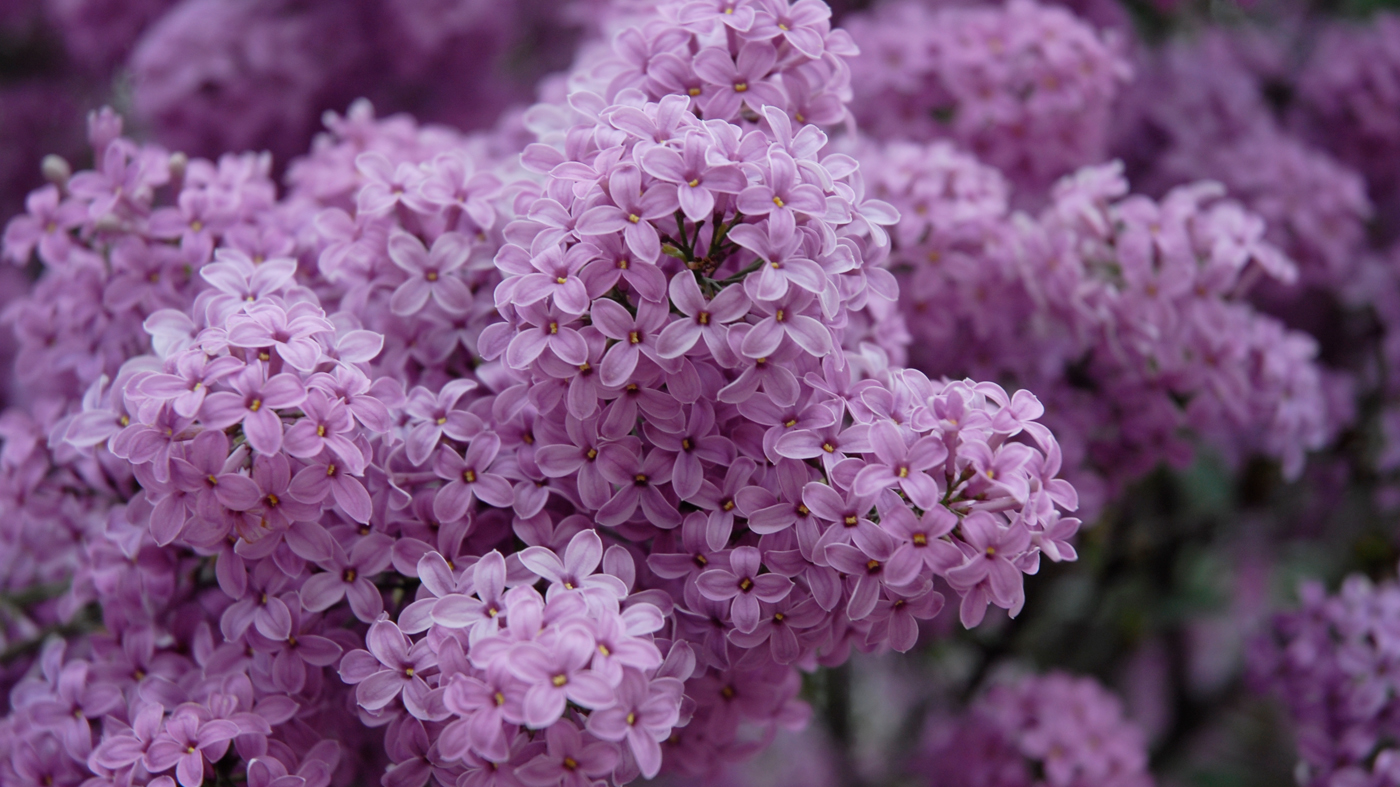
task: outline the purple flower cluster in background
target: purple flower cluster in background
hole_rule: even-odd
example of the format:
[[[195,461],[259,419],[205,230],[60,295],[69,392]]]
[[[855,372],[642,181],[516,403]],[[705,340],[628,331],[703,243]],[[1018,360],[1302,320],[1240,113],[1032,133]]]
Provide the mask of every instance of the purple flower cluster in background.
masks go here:
[[[926,747],[928,783],[937,787],[968,787],[975,785],[1070,787],[1109,785],[1116,787],[1144,787],[1152,784],[1144,754],[1143,733],[1125,717],[1119,700],[1094,680],[1055,672],[998,684],[972,703],[965,717],[934,720]]]
[[[1272,691],[1283,701],[1297,729],[1300,785],[1391,785],[1400,783],[1400,749],[1396,748],[1397,725],[1395,691],[1391,675],[1400,656],[1395,633],[1399,616],[1400,590],[1392,581],[1378,586],[1363,577],[1352,576],[1333,597],[1316,581],[1300,587],[1301,609],[1277,615],[1267,630],[1252,644],[1251,677],[1264,691]]]

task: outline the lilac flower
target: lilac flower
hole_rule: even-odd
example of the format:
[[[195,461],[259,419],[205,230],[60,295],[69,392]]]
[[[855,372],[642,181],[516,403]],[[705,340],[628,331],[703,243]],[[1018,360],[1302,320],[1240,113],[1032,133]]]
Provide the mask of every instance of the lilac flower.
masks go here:
[[[943,506],[933,506],[917,517],[903,505],[881,508],[881,527],[902,542],[889,559],[889,571],[902,575],[910,571],[906,563],[924,566],[942,576],[947,570],[964,562],[963,552],[943,537],[952,532],[959,524],[957,516]]]
[[[291,619],[290,633],[288,637],[275,639],[266,637],[256,628],[249,629],[244,636],[255,653],[252,669],[265,676],[276,690],[290,694],[299,694],[307,683],[320,677],[319,668],[329,666],[340,660],[344,649],[332,639],[320,635],[319,616],[303,614],[303,605],[294,593],[289,593],[285,599]]]
[[[504,730],[507,725],[522,719],[524,686],[508,672],[503,664],[492,664],[480,679],[460,674],[454,675],[444,694],[444,705],[461,719],[448,725],[438,740],[438,745],[445,759],[461,759],[471,749],[490,760],[503,761],[509,758],[510,750]]]
[[[586,668],[595,649],[593,637],[583,629],[574,628],[560,631],[548,649],[536,643],[522,643],[511,648],[507,666],[514,675],[529,685],[524,700],[524,721],[530,728],[540,729],[549,727],[561,717],[568,700],[589,709],[602,709],[614,704],[614,692],[605,681]]]
[[[587,210],[579,219],[578,230],[582,236],[595,236],[621,232],[629,249],[644,262],[655,262],[660,255],[660,238],[650,221],[668,216],[676,211],[679,205],[675,190],[665,184],[654,184],[643,190],[640,170],[633,166],[623,165],[614,170],[608,179],[608,194],[614,205],[598,205]]]
[[[143,759],[144,767],[153,773],[159,773],[175,766],[177,780],[182,787],[199,787],[203,783],[206,760],[215,762],[221,759],[230,742],[240,731],[233,722],[219,719],[201,720],[196,709],[184,708],[176,710],[165,723],[163,732],[151,743]]]
[[[466,312],[471,307],[472,299],[466,284],[460,277],[453,274],[467,262],[471,252],[471,242],[466,236],[453,232],[447,232],[435,238],[430,251],[419,238],[399,230],[389,236],[388,251],[390,258],[409,278],[394,291],[390,303],[393,313],[399,315],[415,314],[422,310],[430,298],[450,313]]]
[[[469,441],[482,431],[483,423],[479,417],[456,407],[462,396],[476,388],[477,382],[464,379],[447,382],[436,394],[420,386],[412,389],[403,410],[415,421],[405,440],[405,451],[409,461],[419,466],[429,457],[443,435],[462,442]]]
[[[246,511],[256,506],[261,496],[257,484],[250,478],[237,472],[246,457],[246,451],[230,454],[228,438],[217,430],[207,430],[197,435],[189,444],[183,458],[175,457],[171,460],[172,481],[188,493],[195,493],[195,508],[208,519],[219,518],[223,510]]]
[[[708,349],[717,356],[726,357],[729,353],[727,325],[743,317],[751,307],[741,288],[729,287],[722,290],[711,300],[706,301],[693,276],[679,275],[671,279],[669,286],[670,301],[684,316],[669,323],[656,339],[656,351],[661,358],[670,359],[686,354],[703,338]]]
[[[826,210],[826,198],[816,186],[800,182],[795,160],[783,150],[770,151],[763,184],[751,185],[739,194],[737,200],[738,210],[749,216],[768,216],[772,226],[772,234],[783,239],[790,237],[795,226],[797,214],[822,215]]]
[[[599,331],[609,338],[617,340],[604,357],[600,369],[602,385],[618,387],[628,382],[643,354],[665,368],[671,366],[673,362],[662,358],[658,353],[657,342],[662,328],[666,323],[666,306],[648,301],[638,303],[636,317],[614,301],[601,299],[593,303],[592,316]]]
[[[876,495],[880,490],[899,487],[918,508],[927,510],[935,507],[941,495],[937,482],[926,472],[944,463],[948,452],[941,439],[932,436],[922,437],[910,445],[899,427],[888,421],[879,421],[870,426],[868,437],[872,449],[879,463],[868,463],[856,476],[851,489],[857,493],[868,496]]]
[[[695,73],[715,88],[714,93],[704,106],[705,118],[731,119],[737,115],[742,105],[746,104],[755,111],[760,111],[764,105],[781,105],[785,103],[785,96],[779,87],[766,80],[777,60],[774,48],[766,43],[746,42],[740,47],[737,58],[732,58],[727,50],[712,47],[703,49],[696,54],[693,65]]]
[[[834,543],[826,544],[823,555],[830,566],[845,575],[857,579],[845,612],[850,620],[862,620],[870,614],[879,598],[882,585],[898,587],[910,584],[916,577],[920,566],[913,562],[898,565],[900,573],[890,571],[889,564],[899,544],[893,537],[878,528],[856,529],[851,537],[854,544]]]
[[[748,649],[755,649],[767,642],[774,661],[780,664],[787,664],[796,660],[801,654],[801,646],[797,634],[818,625],[825,617],[822,608],[810,597],[795,592],[776,602],[761,602],[760,623],[751,631],[747,632],[737,629],[729,633],[729,639],[735,644]]]
[[[563,723],[550,726],[545,733],[547,752],[532,759],[516,771],[517,777],[529,787],[589,787],[596,778],[608,775],[618,763],[618,752],[614,745],[602,742],[588,742],[572,724]]]
[[[970,552],[965,563],[948,571],[945,577],[957,588],[975,588],[974,592],[964,596],[960,614],[965,626],[975,626],[982,618],[988,598],[1016,614],[1024,600],[1021,572],[1009,559],[1022,553],[1030,543],[1030,532],[1020,524],[1002,525],[984,512],[973,512],[963,519],[959,526]]]
[[[491,200],[498,192],[502,184],[500,178],[490,172],[478,172],[470,156],[446,153],[435,158],[427,175],[418,186],[417,199],[432,205],[442,207],[453,207],[465,213],[478,227],[489,230],[494,226],[497,214]],[[405,199],[412,204],[416,202],[415,195],[411,194]],[[426,213],[422,206],[415,204],[415,208]]]
[[[288,488],[289,494],[298,501],[309,504],[320,503],[329,497],[348,515],[357,522],[369,522],[372,509],[372,502],[362,482],[354,477],[352,469],[344,462],[332,454],[324,453],[321,457],[298,472]]]
[[[393,211],[396,205],[406,202],[408,196],[424,180],[419,169],[406,161],[395,166],[384,154],[377,151],[367,151],[355,157],[355,167],[365,182],[355,195],[357,212],[368,215],[379,215]]]
[[[557,591],[579,591],[585,594],[601,594],[621,600],[627,595],[627,589],[617,578],[606,574],[593,574],[603,559],[603,544],[596,531],[586,530],[574,535],[565,551],[563,561],[552,550],[537,546],[528,547],[519,554],[521,562],[537,575],[551,583],[547,598],[552,598]]]
[[[57,265],[67,258],[72,242],[70,232],[82,224],[86,213],[85,207],[76,201],[62,200],[59,190],[52,184],[32,192],[26,199],[26,214],[12,218],[5,228],[4,237],[5,256],[17,263],[26,263],[37,246],[41,259],[51,265]]]
[[[755,14],[755,24],[748,32],[750,39],[763,39],[778,36],[783,38],[791,47],[809,58],[819,59],[824,51],[826,35],[830,32],[829,20],[831,13],[830,7],[818,0],[800,0],[789,7],[787,0],[761,0]]]
[[[655,427],[649,423],[644,426],[644,432],[659,451],[671,452],[673,456],[671,487],[682,500],[691,499],[700,492],[704,480],[703,461],[722,466],[732,461],[735,453],[733,443],[728,439],[712,433],[716,424],[713,407],[703,401],[691,406],[690,414],[684,429],[674,431]]]
[[[536,303],[518,307],[518,314],[525,323],[534,326],[537,330],[520,330],[510,342],[505,355],[506,361],[512,368],[525,369],[542,353],[548,350],[565,363],[577,366],[588,361],[588,345],[576,327],[578,323],[552,306],[546,307]],[[585,309],[587,301],[585,295],[584,299]]]
[[[408,638],[391,622],[382,620],[371,625],[365,640],[369,651],[357,650],[347,652],[340,662],[339,673],[345,682],[356,686],[356,701],[363,707],[371,711],[383,708],[402,695],[426,696],[429,691],[422,674],[438,664],[427,639],[410,645]]]
[[[369,623],[374,621],[383,610],[383,598],[371,579],[385,570],[391,561],[390,540],[381,534],[373,533],[357,541],[347,554],[340,544],[333,544],[331,559],[322,565],[324,572],[309,576],[300,591],[301,599],[307,611],[322,612],[347,597],[354,614],[362,621]]]
[[[203,353],[197,351],[182,353],[174,358],[173,373],[149,375],[142,380],[139,387],[142,393],[155,398],[169,399],[176,414],[188,418],[194,417],[200,410],[211,386],[240,370],[243,366],[239,359],[229,356],[211,358]],[[167,369],[171,364],[167,360]]]
[[[313,337],[332,332],[333,327],[315,307],[295,305],[288,310],[269,304],[248,309],[246,314],[233,316],[228,323],[228,341],[233,346],[249,348],[272,347],[287,364],[300,371],[312,372],[321,358],[321,347]]]
[[[711,27],[716,23],[721,23],[741,33],[749,30],[755,18],[755,12],[751,5],[744,0],[692,0],[681,7],[679,17],[681,22],[688,25]]]
[[[624,671],[621,682],[616,689],[617,704],[589,715],[587,730],[603,740],[621,742],[625,740],[645,778],[651,779],[659,772],[662,762],[660,742],[669,737],[678,720],[683,684],[674,678],[661,678],[650,681],[639,671],[629,669]]]
[[[246,368],[228,380],[236,392],[219,392],[207,396],[201,410],[201,419],[208,428],[222,429],[238,424],[242,425],[249,445],[262,454],[274,454],[281,450],[283,438],[283,425],[275,409],[296,407],[306,400],[306,388],[295,375],[285,373],[267,377],[263,369],[255,365]]]
[[[611,234],[590,237],[576,248],[582,248],[590,260],[579,273],[591,293],[607,293],[620,282],[624,282],[643,299],[649,301],[660,301],[664,299],[667,287],[667,277],[653,261],[649,261],[634,253],[628,246],[624,236]]]
[[[579,419],[568,413],[565,419],[566,433],[570,442],[545,445],[539,447],[535,455],[536,462],[542,473],[551,478],[574,476],[582,503],[592,508],[601,508],[614,493],[602,473],[598,461],[605,453],[614,453],[628,450],[621,446],[601,440],[598,435],[597,418]]]
[[[431,608],[432,621],[440,625],[456,628],[468,627],[470,642],[475,642],[499,630],[504,614],[508,611],[504,600],[507,574],[505,560],[499,552],[493,550],[478,561],[473,567],[471,585],[475,598],[457,593],[441,593]],[[420,560],[420,566],[431,557],[432,553]]]
[[[304,415],[284,433],[284,448],[289,455],[301,458],[312,458],[327,450],[345,464],[352,474],[361,474],[364,469],[365,459],[360,450],[345,436],[354,432],[354,424],[348,408],[341,402],[330,398],[319,390],[310,389],[301,407]]]
[[[641,162],[646,172],[661,180],[677,184],[677,197],[681,211],[692,221],[698,222],[709,219],[715,207],[716,194],[737,194],[747,186],[747,181],[739,168],[732,165],[710,166],[706,159],[707,144],[698,132],[687,135],[679,153],[666,147],[650,148],[643,154]]]
[[[730,239],[759,256],[759,269],[744,280],[744,290],[756,301],[772,301],[783,297],[788,291],[789,285],[795,285],[818,295],[828,286],[827,278],[820,265],[804,257],[802,237],[799,233],[787,231],[778,221],[769,221],[766,234],[758,225],[739,225],[730,231]]]
[[[320,510],[319,501],[301,501],[292,492],[291,466],[286,456],[281,454],[261,454],[254,457],[251,478],[258,487],[260,495],[258,509],[259,514],[266,526],[278,531],[289,529],[295,521],[313,521]]]
[[[774,574],[759,574],[761,556],[758,550],[752,547],[737,547],[729,555],[730,569],[712,569],[704,572],[697,577],[697,585],[703,596],[716,601],[732,600],[731,612],[737,629],[742,632],[752,632],[758,627],[760,620],[760,601],[777,602],[786,597],[793,587],[791,579]]]
[[[290,585],[291,579],[271,561],[262,561],[255,566],[245,595],[225,610],[221,618],[221,630],[226,640],[233,641],[240,639],[250,626],[255,626],[262,635],[272,640],[284,640],[292,634],[292,618],[288,606],[277,594]]]
[[[58,674],[52,697],[29,706],[35,724],[54,733],[63,743],[65,750],[76,759],[86,759],[92,749],[90,719],[99,717],[116,709],[121,703],[121,692],[115,685],[91,680],[89,664],[79,659],[64,664]]]
[[[830,330],[818,320],[803,313],[813,301],[813,294],[803,289],[789,289],[786,295],[772,302],[762,302],[758,305],[760,310],[767,313],[745,336],[741,345],[742,353],[749,358],[764,358],[776,353],[785,337],[812,356],[821,357],[831,351],[832,345]]]
[[[668,482],[673,474],[673,455],[654,449],[643,458],[636,452],[600,454],[598,468],[604,478],[619,487],[613,495],[597,512],[598,523],[608,527],[615,527],[630,519],[640,505],[649,522],[662,527],[674,527],[680,524],[679,516],[660,490],[658,484]]]
[[[486,431],[472,440],[464,456],[446,446],[440,448],[433,467],[434,474],[449,482],[438,491],[434,504],[434,513],[441,521],[453,521],[466,515],[474,499],[480,499],[487,504],[502,507],[511,506],[513,494],[506,477],[489,471],[500,450],[501,442],[497,435]]]
[[[291,282],[296,272],[295,261],[287,259],[267,260],[255,266],[247,255],[221,248],[215,254],[215,261],[200,268],[200,276],[220,291],[220,295],[211,299],[206,307],[210,324],[222,324],[233,314],[268,300],[269,296],[281,290]]]
[[[589,291],[581,272],[589,261],[588,247],[576,244],[566,252],[556,246],[548,248],[526,261],[514,261],[512,255],[504,252],[496,263],[504,270],[517,274],[509,289],[504,288],[496,294],[498,305],[504,299],[519,306],[528,306],[549,298],[552,305],[565,314],[572,316],[583,314],[589,307]]]

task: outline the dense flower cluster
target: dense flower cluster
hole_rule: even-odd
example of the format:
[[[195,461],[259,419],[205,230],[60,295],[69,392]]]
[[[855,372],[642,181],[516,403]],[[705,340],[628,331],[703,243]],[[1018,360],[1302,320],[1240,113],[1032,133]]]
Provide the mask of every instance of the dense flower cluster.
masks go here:
[[[1254,311],[1241,297],[1261,276],[1287,282],[1294,276],[1293,264],[1263,238],[1264,223],[1206,183],[1176,188],[1160,201],[1129,195],[1120,169],[1112,165],[1084,169],[1056,185],[1049,206],[1036,218],[1008,212],[1007,185],[997,172],[941,141],[927,145],[893,143],[862,155],[875,195],[892,202],[905,217],[895,229],[893,262],[902,273],[902,296],[908,328],[919,338],[911,348],[914,365],[933,374],[968,374],[983,379],[1006,380],[1033,390],[1047,403],[1047,421],[1064,442],[1067,466],[1081,492],[1088,494],[1106,481],[1110,492],[1164,460],[1178,462],[1190,457],[1192,436],[1204,438],[1228,453],[1255,450],[1280,458],[1289,474],[1300,471],[1306,450],[1319,447],[1335,427],[1328,414],[1327,381],[1313,360],[1317,348],[1311,338]],[[1003,310],[1020,315],[1016,321],[999,318]]]
[[[1260,37],[1214,31],[1193,40],[1173,42],[1138,68],[1140,74],[1125,99],[1118,146],[1130,163],[1138,184],[1150,194],[1161,194],[1180,184],[1206,178],[1221,182],[1232,196],[1267,221],[1267,238],[1297,262],[1303,284],[1334,287],[1349,280],[1366,239],[1366,224],[1373,214],[1363,177],[1290,133],[1277,119],[1265,93],[1269,86],[1287,83],[1277,43]]]
[[[928,783],[937,787],[971,787],[975,785],[996,785],[1008,787],[1087,787],[1101,785],[1116,787],[1149,787],[1154,783],[1148,772],[1144,735],[1125,717],[1119,700],[1092,679],[1054,672],[997,685],[973,703],[966,716],[933,723],[926,750]]]
[[[1400,749],[1395,748],[1400,722],[1392,673],[1400,659],[1400,645],[1394,636],[1400,612],[1400,588],[1392,581],[1377,585],[1362,576],[1349,577],[1337,594],[1330,597],[1320,583],[1308,582],[1300,587],[1301,608],[1275,617],[1268,631],[1255,642],[1251,662],[1252,677],[1262,690],[1271,691],[1285,704],[1296,727],[1300,760],[1299,783],[1307,785],[1400,785]]]
[[[868,339],[874,310],[894,308],[895,278],[882,267],[895,210],[867,196],[856,160],[829,152],[808,111],[840,121],[848,43],[811,1],[731,13],[693,3],[666,7],[671,31],[623,32],[614,49],[620,63],[661,41],[683,82],[672,91],[639,67],[612,75],[608,98],[581,91],[534,114],[566,121],[518,158],[493,156],[510,138],[469,137],[352,107],[288,173],[289,192],[279,198],[265,154],[198,160],[127,140],[110,111],[91,117],[95,169],[71,174],[60,163],[5,234],[6,257],[42,263],[46,275],[6,313],[18,336],[25,408],[6,413],[3,462],[6,581],[15,591],[55,586],[5,625],[17,647],[99,614],[106,632],[47,644],[5,717],[8,778],[197,786],[209,775],[324,785],[385,766],[384,785],[487,784],[500,773],[532,786],[654,776],[664,764],[696,773],[752,751],[778,726],[804,722],[797,667],[841,663],[852,648],[908,650],[951,591],[965,626],[977,625],[990,604],[1017,613],[1040,558],[1073,559],[1075,490],[1058,476],[1061,454],[1034,395],[981,382],[936,380],[893,366]]]
[[[851,108],[864,130],[881,139],[904,139],[921,142],[939,138],[951,139],[995,167],[1020,188],[1039,194],[1059,177],[1080,166],[1104,161],[1108,141],[1109,113],[1119,88],[1132,74],[1115,31],[1099,32],[1064,9],[1027,0],[1013,0],[1000,7],[954,7],[935,10],[915,1],[883,5],[866,17],[852,18],[847,24],[864,54],[853,65],[861,89]]]
[[[0,725],[0,783],[62,787],[333,787],[377,779],[386,787],[595,787],[669,775],[712,777],[808,722],[814,696],[834,718],[852,703],[851,654],[903,652],[938,636],[940,659],[967,662],[900,700],[878,726],[907,748],[883,767],[939,785],[1148,786],[1146,739],[1103,686],[1058,672],[1003,682],[1022,612],[1042,561],[1075,561],[1078,530],[1157,464],[1183,465],[1205,444],[1234,466],[1264,456],[1291,479],[1354,418],[1387,439],[1347,431],[1326,465],[1385,503],[1400,499],[1400,245],[1394,244],[1397,194],[1395,17],[1310,35],[1209,30],[1159,46],[1134,36],[1114,0],[837,4],[811,0],[371,0],[18,0],[0,5],[0,204],[20,165],[43,181],[3,229],[0,362],[14,367],[0,388]],[[1283,695],[1297,721],[1308,784],[1400,786],[1389,649],[1396,587],[1351,579],[1335,599],[1308,585],[1302,611],[1281,616],[1253,652],[1255,684]],[[1094,545],[1100,590],[1139,566],[1128,523]],[[85,154],[51,130],[100,95],[131,111],[90,113]],[[873,770],[846,751],[812,758],[842,778]],[[1201,671],[1189,642],[1169,668]],[[1160,632],[1141,631],[1146,671]],[[1162,543],[1195,543],[1164,526]],[[1187,694],[1204,682],[1171,675]]]
[[[1320,38],[1297,82],[1297,99],[1292,118],[1304,134],[1367,177],[1373,198],[1383,209],[1387,232],[1393,237],[1400,229],[1400,111],[1400,16],[1392,12],[1379,14],[1365,26],[1343,23],[1331,25]]]

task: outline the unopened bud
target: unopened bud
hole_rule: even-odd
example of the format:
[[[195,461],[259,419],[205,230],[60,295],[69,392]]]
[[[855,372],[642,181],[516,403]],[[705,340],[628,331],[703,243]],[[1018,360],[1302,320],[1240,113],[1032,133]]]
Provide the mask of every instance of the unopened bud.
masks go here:
[[[189,161],[187,154],[177,151],[170,155],[168,164],[170,175],[170,182],[177,192],[181,190],[183,186],[183,179],[186,172]]]
[[[65,189],[72,172],[70,164],[63,157],[53,154],[48,154],[41,161],[41,173],[45,180],[57,186],[61,189]]]

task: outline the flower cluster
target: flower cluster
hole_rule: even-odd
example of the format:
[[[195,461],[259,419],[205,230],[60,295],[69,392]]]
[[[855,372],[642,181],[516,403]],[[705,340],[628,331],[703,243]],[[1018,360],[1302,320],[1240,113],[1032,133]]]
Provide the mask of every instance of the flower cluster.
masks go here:
[[[1276,616],[1267,632],[1255,640],[1251,655],[1251,677],[1260,690],[1273,692],[1285,705],[1297,729],[1300,785],[1356,784],[1381,786],[1400,784],[1400,750],[1394,746],[1400,726],[1392,674],[1400,658],[1400,647],[1395,638],[1400,590],[1393,581],[1377,585],[1359,575],[1348,578],[1336,595],[1329,596],[1321,583],[1307,582],[1299,588],[1301,608]]]
[[[1031,787],[1088,787],[1093,784],[1117,787],[1149,787],[1154,783],[1147,770],[1146,742],[1140,730],[1124,717],[1120,700],[1092,679],[1054,672],[997,685],[975,701],[964,717],[934,722],[924,754],[929,763],[923,770],[934,787],[968,787],[988,784]]]
[[[1366,239],[1366,225],[1373,213],[1363,177],[1286,130],[1275,117],[1265,95],[1266,85],[1286,82],[1276,42],[1256,36],[1232,35],[1214,31],[1195,40],[1170,44],[1139,68],[1141,75],[1126,96],[1118,146],[1131,165],[1136,180],[1147,193],[1160,194],[1180,184],[1204,178],[1220,181],[1232,196],[1267,221],[1267,238],[1297,262],[1302,284],[1329,288],[1346,282],[1353,273]]]
[[[1115,31],[1099,32],[1063,8],[1025,0],[1013,0],[1000,7],[953,7],[934,10],[918,2],[892,3],[847,23],[863,54],[852,67],[861,89],[851,108],[863,129],[880,139],[903,139],[921,142],[949,138],[1000,170],[1020,188],[1034,194],[1042,193],[1055,179],[1080,166],[1104,161],[1108,141],[1109,113],[1119,88],[1132,74]]]
[[[1320,38],[1297,82],[1297,99],[1292,119],[1304,134],[1367,177],[1373,198],[1383,209],[1387,233],[1393,237],[1400,228],[1400,117],[1400,90],[1396,90],[1400,69],[1400,17],[1393,12],[1379,14],[1365,28],[1345,23],[1331,24]]]
[[[1180,187],[1159,201],[1129,195],[1120,169],[1112,165],[1084,169],[1056,185],[1049,205],[1038,218],[1008,213],[1006,185],[997,172],[941,142],[928,145],[893,144],[861,154],[876,195],[893,203],[906,218],[895,228],[893,261],[903,276],[902,297],[909,328],[921,339],[912,346],[914,364],[932,374],[968,374],[985,379],[1012,380],[1037,392],[1047,403],[1047,420],[1065,443],[1066,461],[1081,492],[1089,493],[1101,478],[1111,491],[1163,460],[1180,461],[1190,456],[1190,436],[1204,437],[1229,454],[1255,450],[1280,458],[1289,474],[1299,472],[1306,451],[1320,446],[1335,427],[1328,415],[1326,379],[1314,362],[1313,340],[1255,312],[1240,298],[1260,276],[1290,281],[1294,266],[1263,238],[1264,223],[1206,183]],[[1014,322],[998,318],[1003,309],[1022,316]]]
[[[540,786],[655,776],[663,767],[698,773],[753,752],[776,728],[805,722],[798,669],[843,662],[852,650],[910,649],[951,592],[966,626],[979,624],[991,604],[1016,614],[1041,559],[1074,559],[1076,490],[1058,476],[1061,452],[1032,393],[971,381],[936,380],[890,364],[878,324],[896,308],[896,280],[884,267],[895,209],[867,196],[857,160],[831,151],[815,120],[841,121],[849,42],[810,0],[797,3],[670,4],[615,39],[614,65],[651,46],[702,86],[669,88],[641,67],[611,75],[606,97],[582,89],[527,116],[545,141],[512,153],[518,130],[469,137],[354,105],[288,170],[286,194],[277,193],[266,154],[200,160],[127,140],[114,113],[91,116],[95,169],[71,174],[61,161],[5,233],[5,256],[46,272],[6,313],[18,336],[23,404],[2,418],[3,553],[15,592],[50,586],[2,630],[19,648],[100,615],[105,631],[48,644],[13,691],[7,778],[196,786],[209,777],[320,787],[381,769],[387,787],[489,783],[498,776]]]

